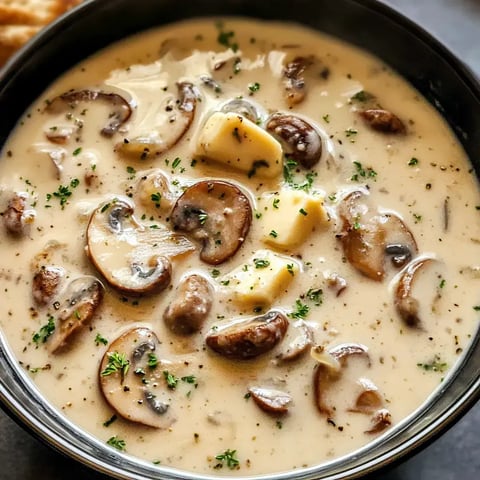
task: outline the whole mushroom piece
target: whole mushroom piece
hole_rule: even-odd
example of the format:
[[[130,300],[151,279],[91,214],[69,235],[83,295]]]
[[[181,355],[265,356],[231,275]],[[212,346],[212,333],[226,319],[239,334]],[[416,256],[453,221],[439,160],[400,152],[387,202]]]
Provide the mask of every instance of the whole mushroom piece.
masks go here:
[[[345,255],[351,265],[365,276],[376,281],[382,281],[386,274],[385,261],[387,256],[391,256],[393,267],[398,268],[406,264],[418,251],[417,245],[413,235],[400,217],[393,213],[380,213],[377,208],[372,206],[367,194],[362,191],[354,191],[347,195],[339,205],[339,216],[342,223],[340,237]]]
[[[199,331],[208,315],[212,306],[213,298],[212,288],[206,278],[197,274],[193,274],[184,278],[176,289],[173,300],[168,306],[164,313],[163,317],[166,324],[172,332],[182,335],[187,335]]]
[[[170,217],[171,222],[175,230],[189,233],[191,237],[202,244],[200,255],[201,260],[212,265],[217,265],[227,260],[234,255],[243,243],[248,233],[252,217],[252,210],[250,202],[244,193],[236,186],[229,182],[214,180],[207,180],[198,182],[186,189],[176,202]]]
[[[282,340],[286,333],[289,325],[288,319],[281,311],[273,310],[263,315],[251,318],[244,318],[236,319],[214,327],[211,330],[206,337],[206,342],[207,346],[216,352],[225,357],[233,359],[248,359],[256,357],[271,350]]]
[[[31,223],[33,223],[35,216],[35,212],[33,209],[29,208],[27,203],[29,198],[28,194],[24,192],[14,193],[8,203],[6,210],[2,213],[3,221],[6,231],[13,236],[23,236],[28,232],[28,228]]]
[[[105,399],[114,410],[125,419],[151,427],[165,429],[171,426],[176,419],[171,407],[171,393],[165,385],[163,379],[163,371],[157,363],[153,366],[152,358],[158,359],[160,342],[154,332],[147,328],[135,328],[126,332],[109,345],[100,365],[99,376],[100,388]]]
[[[292,114],[275,113],[266,121],[266,129],[282,143],[287,154],[304,168],[309,169],[316,165],[320,161],[322,153],[322,140],[320,135],[314,127],[304,119]]]
[[[137,222],[134,216],[134,206],[128,199],[116,198],[110,202],[100,205],[92,214],[87,229],[87,245],[86,252],[94,265],[112,287],[127,295],[139,295],[155,293],[162,291],[169,285],[171,277],[171,263],[170,258],[186,253],[195,247],[184,237],[174,234],[165,228],[149,228]]]

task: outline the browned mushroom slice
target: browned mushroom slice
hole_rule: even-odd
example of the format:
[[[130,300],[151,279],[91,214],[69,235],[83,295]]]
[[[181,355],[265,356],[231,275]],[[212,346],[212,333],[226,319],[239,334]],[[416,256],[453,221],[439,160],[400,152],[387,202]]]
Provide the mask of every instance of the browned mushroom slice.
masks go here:
[[[396,268],[400,268],[404,266],[418,253],[418,249],[416,241],[413,235],[401,218],[394,214],[383,214],[381,221],[382,227],[385,232],[385,253],[391,257],[392,265]]]
[[[263,315],[251,318],[244,318],[236,319],[214,327],[211,330],[206,337],[206,342],[207,346],[216,352],[228,358],[237,359],[247,359],[252,358],[272,350],[284,337],[289,325],[288,318],[280,311],[273,310]]]
[[[394,298],[394,303],[396,310],[405,324],[411,327],[419,327],[421,323],[420,314],[420,302],[413,295],[413,290],[414,284],[418,276],[421,272],[423,270],[435,260],[433,258],[421,257],[411,262],[401,274],[395,289]]]
[[[28,226],[34,221],[35,215],[35,211],[29,208],[27,203],[29,198],[27,193],[22,192],[20,193],[16,193],[11,197],[5,210],[2,215],[5,228],[8,233],[15,236],[21,236],[27,234]]]
[[[292,401],[292,397],[288,393],[275,389],[263,387],[250,387],[248,391],[253,399],[260,409],[271,414],[282,415],[287,413],[289,405]]]
[[[319,162],[322,154],[322,140],[316,129],[309,123],[305,120],[295,115],[290,114],[276,113],[269,118],[266,123],[266,129],[280,141],[283,145],[286,153],[304,168],[309,169]]]
[[[313,387],[315,404],[320,414],[330,417],[334,414],[334,409],[326,402],[325,393],[335,381],[339,379],[341,375],[341,364],[321,346],[317,346],[311,350],[311,355],[317,362],[314,369],[313,380]]]
[[[44,306],[51,302],[57,293],[61,281],[65,275],[65,270],[61,267],[53,266],[47,265],[49,266],[42,266],[34,275],[32,283],[32,293],[35,303],[40,306]]]
[[[339,216],[343,223],[340,237],[345,255],[349,263],[364,275],[374,280],[379,281],[383,279],[385,273],[384,268],[384,254],[385,232],[380,227],[377,216],[372,216],[370,209],[366,201],[367,195],[360,191],[354,191],[344,198],[339,207]]]
[[[166,324],[174,333],[185,335],[193,333],[200,330],[210,311],[213,299],[212,289],[207,279],[199,274],[192,274],[183,279],[175,291],[174,298],[165,311],[163,317]]]
[[[200,258],[207,263],[214,265],[222,263],[234,255],[244,241],[249,230],[252,216],[252,209],[248,199],[236,185],[222,181],[211,180],[199,182],[186,189],[173,208],[170,219],[174,229],[188,233],[196,240],[202,243]]]
[[[385,133],[404,134],[406,133],[406,128],[403,122],[394,114],[388,110],[380,109],[369,109],[358,112],[359,114],[373,130]]]
[[[49,348],[52,353],[58,353],[67,348],[72,346],[72,339],[83,327],[91,322],[95,313],[103,300],[104,292],[104,287],[95,277],[89,276],[84,276],[71,281],[63,295],[63,300],[59,301],[59,312],[58,319],[54,334],[49,343]]]
[[[343,223],[340,237],[346,257],[353,267],[369,278],[378,281],[384,280],[385,272],[385,255],[391,256],[392,264],[395,268],[403,267],[417,252],[417,244],[412,234],[401,218],[393,213],[380,213],[370,205],[367,194],[360,191],[354,191],[344,198],[339,207],[339,216]]]
[[[177,83],[179,98],[177,102],[172,101],[166,108],[170,113],[169,118],[167,123],[154,127],[153,131],[132,139],[126,139],[122,142],[117,144],[115,148],[121,155],[141,159],[162,154],[177,144],[189,128],[193,120],[196,108],[197,96],[197,91],[193,84],[186,82]]]
[[[139,295],[158,292],[164,289],[169,285],[171,276],[171,265],[170,258],[186,253],[195,247],[184,237],[173,234],[170,230],[155,224],[153,228],[140,224],[133,215],[134,209],[133,204],[126,199],[117,198],[98,207],[92,214],[87,229],[87,254],[97,269],[104,277],[109,284],[121,292],[128,295]]]
[[[276,358],[283,362],[288,362],[296,360],[303,356],[311,347],[313,343],[313,330],[302,320],[298,320],[289,327],[289,336],[294,337],[285,350],[278,354]],[[292,331],[295,332],[292,336]]]
[[[304,57],[298,56],[286,65],[283,71],[285,90],[285,98],[290,108],[300,103],[304,100],[306,93],[306,85],[304,76],[305,70],[314,63],[313,57]]]
[[[365,358],[370,366],[370,357],[368,352],[368,348],[364,345],[355,343],[345,343],[336,346],[329,349],[328,352],[331,356],[337,360],[342,367],[345,365],[349,357],[353,356],[357,356]]]
[[[131,117],[132,110],[128,102],[119,94],[90,90],[72,90],[54,98],[46,107],[46,111],[53,113],[60,113],[74,109],[79,103],[99,101],[113,107],[109,115],[107,124],[101,129],[101,134],[106,137],[112,137],[117,130]],[[64,143],[57,141],[54,143]]]
[[[383,408],[375,412],[373,416],[371,421],[372,425],[370,429],[364,433],[373,434],[380,433],[391,425],[392,421],[391,415],[388,410]]]
[[[360,378],[358,382],[361,390],[356,399],[354,406],[349,411],[367,414],[372,414],[383,407],[384,403],[383,397],[374,383],[366,378]]]
[[[158,361],[157,357],[160,343],[154,332],[147,328],[135,328],[126,332],[109,345],[100,365],[99,376],[101,390],[105,399],[116,412],[125,419],[151,427],[165,429],[170,427],[175,420],[174,414],[171,407],[171,393],[162,378],[164,370],[157,365],[153,367],[152,358]]]
[[[327,351],[321,346],[317,346],[311,350],[311,355],[317,362],[314,371],[313,384],[315,403],[319,412],[323,415],[330,417],[334,414],[334,409],[326,402],[325,393],[331,386],[335,382],[341,378],[342,370],[346,365],[347,359],[352,356],[365,358],[370,366],[370,360],[367,347],[361,344],[351,343],[345,343],[331,348]]]

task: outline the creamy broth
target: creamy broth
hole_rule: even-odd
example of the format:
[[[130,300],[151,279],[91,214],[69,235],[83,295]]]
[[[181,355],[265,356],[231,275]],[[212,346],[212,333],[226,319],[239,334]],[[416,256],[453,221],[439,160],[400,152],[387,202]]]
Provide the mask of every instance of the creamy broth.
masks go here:
[[[85,431],[146,461],[190,471],[218,475],[255,475],[312,466],[345,455],[386,434],[422,405],[453,368],[477,329],[480,234],[478,185],[469,161],[449,128],[429,104],[397,74],[369,54],[324,35],[291,25],[238,20],[199,20],[174,25],[119,42],[78,65],[55,82],[26,113],[2,150],[0,188],[4,225],[13,193],[26,192],[25,226],[16,234],[1,228],[2,260],[0,278],[3,295],[0,319],[2,330],[19,362],[50,403]],[[251,226],[237,251],[216,265],[200,260],[200,242],[187,232],[176,231],[191,249],[172,254],[173,247],[164,248],[171,257],[172,273],[166,290],[133,296],[114,288],[98,270],[121,270],[134,241],[154,250],[172,223],[172,208],[180,195],[201,180],[224,180],[239,188],[252,208]],[[160,363],[146,374],[158,377],[156,395],[167,403],[174,421],[165,428],[154,428],[123,419],[104,398],[99,382],[108,378],[104,356],[114,340],[136,326],[151,329],[161,341],[154,352]],[[319,162],[310,168],[292,167],[288,153],[275,174],[275,161],[242,170],[216,159],[213,147],[237,155],[205,133],[209,121],[213,132],[240,115],[222,113],[216,125],[212,119],[230,100],[242,98],[260,113],[255,123],[240,119],[267,153],[285,145],[265,130],[271,115],[278,111],[307,121],[323,144]],[[345,238],[363,231],[366,202],[374,216],[387,222],[389,211],[415,239],[406,259],[404,245],[391,244],[383,278],[372,279],[353,265]],[[290,324],[285,338],[254,358],[234,359],[214,351],[205,339],[222,331],[223,322],[260,316],[274,309]],[[105,287],[104,297],[89,323],[67,341],[68,347],[51,352],[59,328],[59,308],[70,280],[83,275],[95,276]],[[178,296],[178,284],[192,272],[205,277],[213,294],[212,307],[198,330],[188,335],[173,333],[164,320],[164,311]],[[49,107],[53,99],[73,89],[119,94],[133,106],[132,115],[110,136],[100,135],[112,110],[108,102],[86,101],[59,111]],[[159,155],[124,153],[137,137],[166,138],[182,134],[176,83],[193,85],[196,106],[192,121],[178,142]],[[102,227],[92,232],[92,215],[106,213],[117,202],[131,202],[136,220],[144,226],[142,234],[101,241]],[[57,293],[42,307],[32,297],[32,281],[39,264],[65,269]],[[391,424],[370,433],[374,412],[352,411],[362,386],[378,388],[379,409],[387,410]],[[414,277],[413,297],[418,300],[418,319],[400,315],[397,289],[414,264],[421,266]],[[371,105],[393,112],[406,131],[381,132],[372,128],[360,113]],[[251,386],[278,390],[291,397],[287,412],[266,412],[255,401]],[[306,58],[304,100],[287,99],[285,70],[298,58]],[[288,362],[277,358],[305,327],[314,349]],[[345,344],[365,346],[369,353],[352,354],[336,380],[338,362],[330,352]],[[145,187],[145,175],[162,172],[170,183],[170,196]],[[273,268],[280,261],[277,283],[267,274],[264,286],[255,285],[256,275]],[[271,217],[285,205],[294,191],[301,208]],[[315,394],[314,377],[323,366],[328,373],[318,379],[322,395]],[[92,243],[100,234],[100,243],[86,255],[87,229]],[[50,316],[57,330],[43,342]],[[314,223],[305,227],[304,218],[317,211]],[[361,192],[359,201],[348,207],[353,192]],[[234,138],[241,153],[247,140]],[[349,230],[344,217],[353,212]],[[227,460],[233,450],[238,465]],[[292,227],[301,232],[293,241]],[[387,242],[373,233],[374,242]],[[120,382],[118,371],[110,379]]]

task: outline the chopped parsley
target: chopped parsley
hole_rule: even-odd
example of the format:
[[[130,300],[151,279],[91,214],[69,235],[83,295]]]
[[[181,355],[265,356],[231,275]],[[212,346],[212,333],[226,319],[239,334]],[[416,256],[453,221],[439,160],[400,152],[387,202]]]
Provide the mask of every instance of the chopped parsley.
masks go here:
[[[260,84],[257,82],[255,82],[248,85],[248,88],[252,94],[253,93],[258,92],[260,88]]]
[[[108,344],[108,340],[99,333],[97,333],[94,341],[95,341],[96,346],[98,346],[101,344],[106,345]]]
[[[217,468],[222,468],[225,463],[228,468],[233,469],[239,469],[239,461],[236,457],[237,450],[233,450],[227,449],[221,454],[215,455],[215,459],[221,462],[214,467]]]
[[[126,357],[126,353],[112,352],[107,353],[108,362],[105,368],[101,373],[101,376],[108,376],[117,372],[121,372],[122,381],[129,369],[130,363]]]
[[[279,198],[275,198],[274,200],[273,198],[273,208],[278,209],[279,207],[280,200]]]
[[[418,165],[419,161],[416,157],[412,157],[408,163],[409,166],[414,166]]]
[[[170,372],[165,370],[164,372],[163,370],[163,374],[167,384],[168,388],[173,390],[174,389],[176,388],[179,380],[175,375],[170,373]]]
[[[152,193],[150,199],[151,197],[152,202],[154,202],[156,208],[159,208],[162,196],[160,192],[154,192],[156,193]]]
[[[219,32],[218,31],[217,41],[219,44],[231,49],[233,52],[237,52],[239,47],[237,42],[235,40],[235,31],[225,31],[223,28],[224,26],[222,22],[217,22],[216,26]]]
[[[305,175],[305,179],[299,182],[295,175],[298,169],[298,165],[296,161],[291,158],[286,157],[283,168],[283,173],[284,179],[287,184],[293,188],[297,190],[303,190],[308,193],[313,185],[314,178],[317,174],[313,172],[309,172]]]
[[[212,277],[213,278],[217,278],[220,274],[221,273],[220,270],[216,269],[212,269],[210,273]]]
[[[188,384],[192,384],[196,386],[197,386],[197,380],[195,376],[193,375],[187,375],[189,376],[185,376],[181,377],[181,380],[186,383]]]
[[[372,168],[368,167],[364,168],[360,162],[354,160],[353,164],[355,167],[355,173],[352,175],[351,180],[354,181],[360,181],[360,179],[373,178],[377,177],[377,172],[375,172]]]
[[[327,114],[322,117],[322,118],[327,124],[330,123],[330,116],[331,115]]]
[[[293,276],[295,275],[294,266],[294,265],[292,262],[291,264],[287,264],[286,268],[289,274]]]
[[[320,306],[323,302],[323,297],[322,299],[323,294],[323,290],[320,288],[311,288],[307,291],[306,296],[310,301],[314,303],[315,306]]]
[[[153,369],[156,368],[159,362],[157,356],[153,353],[149,353],[148,355],[148,359],[147,363],[148,367]]]
[[[74,150],[72,155],[74,156],[78,156],[81,153],[82,149],[83,148],[79,147]]]
[[[417,363],[417,366],[422,369],[426,371],[441,372],[441,373],[445,372],[448,367],[447,363],[441,361],[441,359],[439,355],[438,354],[434,356],[433,360],[427,363]]]
[[[276,238],[278,237],[278,233],[274,230],[271,230],[269,234],[269,236],[273,237],[271,238]]]
[[[260,269],[267,268],[269,265],[270,267],[270,262],[268,260],[262,259],[254,259],[255,268]]]
[[[198,218],[201,225],[204,225],[206,221],[208,218],[208,214],[203,212],[198,214]]]
[[[348,128],[345,132],[347,138],[353,137],[358,134],[358,132],[357,130],[352,128]]]
[[[178,157],[176,157],[172,163],[172,169],[176,169],[180,164],[181,163],[181,159]]]
[[[103,424],[104,427],[109,427],[112,423],[116,421],[118,417],[117,416],[115,413],[110,419],[106,420]]]
[[[108,439],[106,443],[111,446],[121,451],[125,451],[126,447],[126,441],[122,439],[117,436],[113,436]]]
[[[351,100],[361,102],[365,102],[374,98],[375,97],[371,94],[363,90],[361,90],[351,97]]]
[[[60,185],[56,191],[52,193],[47,193],[46,196],[47,203],[53,198],[57,198],[59,200],[61,208],[63,209],[69,198],[72,194],[70,188],[74,189],[79,185],[80,181],[76,178],[71,180],[69,185]]]
[[[54,333],[55,329],[55,320],[53,316],[49,315],[47,323],[41,327],[39,331],[33,335],[32,339],[34,343],[38,344],[41,343],[45,343],[50,336]]]
[[[308,315],[310,308],[307,304],[302,303],[301,299],[297,299],[295,303],[295,306],[293,311],[288,314],[289,317],[295,319],[305,319]]]

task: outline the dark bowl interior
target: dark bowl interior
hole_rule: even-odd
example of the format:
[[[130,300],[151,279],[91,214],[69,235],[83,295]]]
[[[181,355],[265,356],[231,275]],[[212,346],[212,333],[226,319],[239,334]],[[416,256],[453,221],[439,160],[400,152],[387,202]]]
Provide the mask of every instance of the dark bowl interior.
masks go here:
[[[181,4],[173,0],[90,0],[66,17],[45,30],[39,37],[11,61],[0,77],[0,146],[4,142],[26,108],[58,75],[85,57],[105,46],[128,35],[156,26],[195,16],[229,16],[234,15],[299,22],[355,44],[375,54],[399,72],[427,98],[447,120],[464,147],[478,176],[480,171],[480,85],[468,69],[446,49],[419,27],[384,5],[372,0],[278,0],[274,3],[251,0],[205,0]],[[297,472],[294,476],[275,475],[275,478],[313,479],[318,478],[356,478],[403,459],[437,436],[462,415],[480,396],[480,345],[478,334],[458,369],[415,417],[405,422],[382,442],[363,449],[360,453],[324,467]],[[124,465],[122,459],[80,439],[75,431],[44,407],[35,411],[37,404],[23,391],[28,388],[15,363],[2,354],[0,360],[0,398],[9,411],[35,434],[64,453],[104,472],[123,478],[144,478],[154,474],[152,468]],[[169,473],[165,478],[200,478]],[[61,423],[62,442],[52,425]]]

